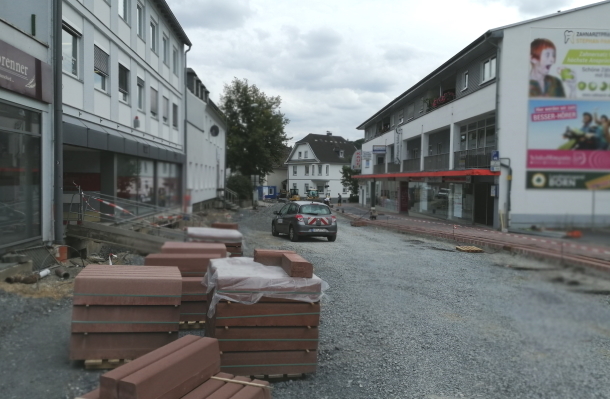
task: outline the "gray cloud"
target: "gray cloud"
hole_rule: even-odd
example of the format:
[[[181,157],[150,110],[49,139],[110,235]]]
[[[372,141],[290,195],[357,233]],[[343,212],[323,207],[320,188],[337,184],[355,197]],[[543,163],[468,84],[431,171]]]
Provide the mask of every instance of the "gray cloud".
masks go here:
[[[499,3],[507,6],[516,8],[522,15],[538,17],[556,12],[560,10],[565,10],[570,5],[571,1],[569,0],[502,0],[498,1],[480,0],[480,3],[486,4],[493,3]]]
[[[246,20],[254,14],[250,6],[250,0],[236,0],[226,1],[204,0],[174,0],[171,5],[172,10],[182,25],[185,29],[193,27],[215,30],[227,30],[239,28],[245,25]]]

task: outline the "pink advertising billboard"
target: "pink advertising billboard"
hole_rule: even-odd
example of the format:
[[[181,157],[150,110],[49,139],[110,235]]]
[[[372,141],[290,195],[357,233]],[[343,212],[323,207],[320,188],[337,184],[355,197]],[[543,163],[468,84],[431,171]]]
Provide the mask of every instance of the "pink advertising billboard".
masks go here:
[[[551,28],[533,28],[530,46],[529,98],[528,109],[528,138],[527,167],[529,171],[542,170],[581,170],[610,171],[610,125],[608,119],[610,115],[610,30],[563,29]]]

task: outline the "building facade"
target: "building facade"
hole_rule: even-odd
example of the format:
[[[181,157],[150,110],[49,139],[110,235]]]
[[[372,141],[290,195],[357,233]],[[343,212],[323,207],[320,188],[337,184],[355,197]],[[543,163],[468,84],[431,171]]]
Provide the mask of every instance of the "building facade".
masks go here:
[[[52,14],[53,2],[49,0],[24,0],[14,7],[4,6],[0,23],[0,254],[19,247],[43,243],[49,244],[54,240],[53,227],[53,111],[53,57]]]
[[[498,228],[539,226],[556,227],[610,225],[610,133],[606,116],[610,115],[610,79],[609,69],[610,33],[605,16],[610,10],[610,2],[603,2],[488,31],[419,82],[377,112],[357,128],[364,131],[361,204],[370,204],[373,195],[377,207],[390,211],[429,215],[445,219],[486,225]]]
[[[129,210],[137,214],[139,205],[151,207],[177,207],[182,204],[183,188],[183,168],[185,160],[185,48],[192,45],[164,0],[64,0],[62,28],[63,79],[64,195],[64,219],[74,219],[74,193],[78,186],[83,190],[108,199],[121,199]],[[115,211],[91,203],[88,207],[90,220],[99,220]]]
[[[192,211],[197,211],[211,208],[216,200],[221,197],[224,188],[226,168],[226,123],[224,114],[209,97],[209,92],[193,70],[189,68],[187,74],[187,85],[188,89],[186,97],[187,111],[187,149],[186,153],[188,165],[187,174],[187,189],[189,193]]]
[[[352,155],[357,149],[352,143],[339,136],[333,136],[330,132],[325,135],[315,134],[309,134],[301,140],[296,142],[285,164],[288,168],[288,189],[297,188],[301,197],[306,196],[307,190],[318,190],[320,197],[327,196],[336,197],[339,193],[343,196],[348,195],[348,189],[341,184],[341,173],[343,166],[350,166]]]

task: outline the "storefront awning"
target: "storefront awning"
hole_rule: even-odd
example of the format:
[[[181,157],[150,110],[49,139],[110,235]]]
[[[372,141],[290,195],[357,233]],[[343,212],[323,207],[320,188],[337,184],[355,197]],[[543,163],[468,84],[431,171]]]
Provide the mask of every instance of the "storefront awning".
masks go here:
[[[419,177],[441,177],[464,176],[499,176],[501,172],[492,172],[488,169],[468,169],[466,170],[459,170],[412,172],[395,173],[377,174],[371,174],[352,176],[356,179],[379,179],[396,178]]]

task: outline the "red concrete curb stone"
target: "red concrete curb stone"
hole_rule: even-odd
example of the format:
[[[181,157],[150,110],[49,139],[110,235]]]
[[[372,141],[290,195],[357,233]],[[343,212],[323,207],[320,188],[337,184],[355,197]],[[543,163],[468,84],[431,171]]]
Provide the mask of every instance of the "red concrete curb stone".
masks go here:
[[[286,253],[282,255],[282,267],[290,277],[312,278],[313,274],[313,265],[305,259],[299,255],[295,253]]]

